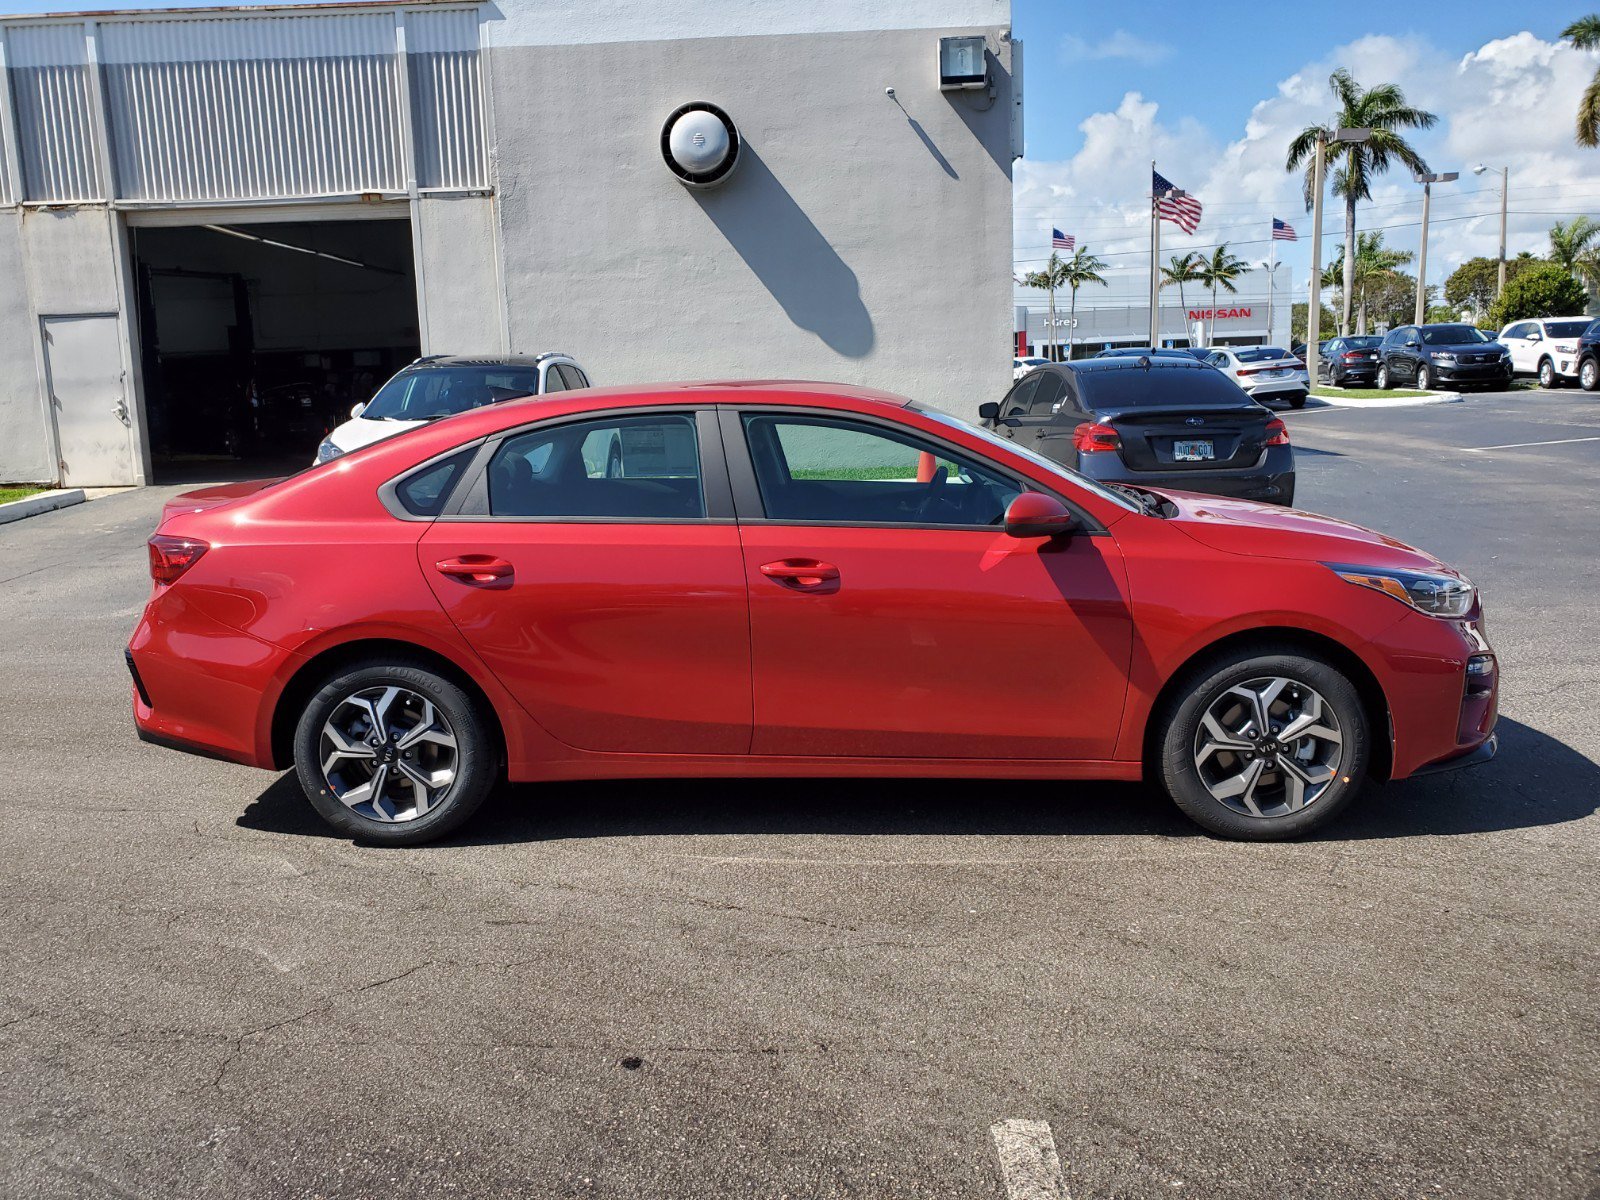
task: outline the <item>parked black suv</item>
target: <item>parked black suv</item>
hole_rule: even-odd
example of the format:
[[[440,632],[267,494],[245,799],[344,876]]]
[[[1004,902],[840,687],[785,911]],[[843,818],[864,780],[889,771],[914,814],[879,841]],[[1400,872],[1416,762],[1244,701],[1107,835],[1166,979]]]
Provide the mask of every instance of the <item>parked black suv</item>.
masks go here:
[[[1586,391],[1594,391],[1600,387],[1600,319],[1590,323],[1581,336],[1578,342],[1576,364],[1579,383],[1581,388]]]
[[[1379,363],[1379,348],[1383,340],[1381,335],[1356,335],[1331,339],[1319,347],[1318,381],[1341,387],[1370,385],[1377,375]]]
[[[1284,422],[1217,369],[1192,359],[1165,356],[1093,358],[1038,368],[1018,381],[999,404],[981,404],[978,414],[1001,435],[1101,482],[1207,493],[1291,505],[1295,487],[1294,455]]]
[[[1385,336],[1379,350],[1377,385],[1382,390],[1400,383],[1409,383],[1425,390],[1437,386],[1500,388],[1510,386],[1512,366],[1509,350],[1482,331],[1468,324],[1438,324],[1434,325],[1406,325],[1395,328]]]

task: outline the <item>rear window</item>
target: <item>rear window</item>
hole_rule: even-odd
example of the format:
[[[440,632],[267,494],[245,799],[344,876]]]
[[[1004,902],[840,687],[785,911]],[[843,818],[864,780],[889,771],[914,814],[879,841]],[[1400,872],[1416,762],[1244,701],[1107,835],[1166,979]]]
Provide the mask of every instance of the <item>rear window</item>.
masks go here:
[[[538,368],[490,364],[425,366],[403,371],[384,385],[362,413],[363,418],[375,420],[433,420],[504,400],[538,393]]]
[[[1085,407],[1103,411],[1140,407],[1185,406],[1235,408],[1249,401],[1243,390],[1222,373],[1210,369],[1166,368],[1153,367],[1147,370],[1136,367],[1124,370],[1077,372],[1076,379]]]
[[[441,513],[460,474],[475,452],[476,447],[470,447],[410,475],[396,486],[394,495],[409,514],[421,517],[436,517]]]
[[[1573,321],[1556,321],[1548,322],[1545,327],[1548,336],[1555,338],[1573,338],[1581,336],[1590,323],[1581,319]]]
[[[1282,359],[1290,356],[1284,350],[1274,347],[1265,346],[1261,347],[1243,347],[1237,348],[1233,351],[1241,362],[1250,363]]]
[[[1347,350],[1354,349],[1376,349],[1384,340],[1378,335],[1358,335],[1343,339],[1343,348]]]

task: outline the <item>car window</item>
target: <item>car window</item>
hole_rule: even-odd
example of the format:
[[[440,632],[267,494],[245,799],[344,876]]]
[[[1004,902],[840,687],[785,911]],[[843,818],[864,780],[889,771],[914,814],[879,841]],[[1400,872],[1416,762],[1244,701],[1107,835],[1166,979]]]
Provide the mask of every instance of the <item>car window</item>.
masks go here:
[[[544,377],[544,392],[551,393],[567,390],[567,384],[565,380],[560,374],[557,364],[551,364],[545,368]]]
[[[912,435],[845,419],[745,413],[744,424],[765,515],[772,520],[813,523],[995,526],[1003,524],[1005,509],[1022,489],[1013,479]]]
[[[1052,371],[1040,384],[1033,394],[1028,407],[1029,416],[1047,416],[1051,414],[1066,392],[1061,376]]]
[[[1280,348],[1269,346],[1241,348],[1235,352],[1239,360],[1244,363],[1250,363],[1268,361],[1274,361],[1288,357],[1287,353]]]
[[[1586,339],[1595,340],[1600,340],[1600,319],[1589,324],[1581,336]]]
[[[1545,324],[1546,336],[1551,338],[1570,339],[1579,337],[1584,331],[1588,323],[1582,320],[1567,320],[1563,321],[1551,321]]]
[[[1508,328],[1502,336],[1510,338],[1522,339],[1528,337],[1535,330],[1536,326],[1531,323],[1521,323]]]
[[[374,420],[432,420],[504,400],[535,394],[538,390],[538,375],[536,369],[489,364],[419,366],[402,371],[382,387],[362,413],[363,418]]]
[[[692,519],[706,516],[694,418],[687,414],[651,414],[607,418],[538,429],[510,438],[499,448],[489,466],[489,510],[495,516],[536,518],[647,519]]]
[[[589,387],[588,380],[574,364],[563,363],[557,365],[556,369],[560,372],[561,378],[569,390],[579,390]]]
[[[1238,384],[1224,372],[1183,367],[1153,368],[1147,369],[1082,371],[1077,380],[1084,408],[1098,412],[1124,410],[1143,407],[1181,405],[1199,408],[1236,408],[1248,401]]]
[[[1044,377],[1041,373],[1027,377],[1013,388],[1001,406],[1002,416],[1022,415],[1026,413],[1033,394]]]
[[[396,486],[395,494],[402,506],[412,515],[430,517],[439,515],[462,471],[477,449],[473,447],[458,452],[445,459],[411,475]]]

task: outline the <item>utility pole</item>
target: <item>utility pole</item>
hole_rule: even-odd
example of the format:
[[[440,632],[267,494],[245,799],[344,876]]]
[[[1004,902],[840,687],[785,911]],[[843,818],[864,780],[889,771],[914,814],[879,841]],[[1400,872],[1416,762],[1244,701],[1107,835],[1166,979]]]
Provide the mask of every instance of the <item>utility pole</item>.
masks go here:
[[[1308,306],[1307,343],[1307,365],[1310,385],[1315,386],[1318,367],[1318,343],[1320,339],[1320,301],[1322,266],[1321,257],[1323,186],[1327,148],[1328,144],[1363,143],[1369,140],[1372,129],[1359,127],[1340,127],[1329,136],[1325,131],[1319,133],[1316,145],[1313,173],[1313,224]],[[1353,247],[1346,247],[1346,254],[1353,253]]]
[[[1431,186],[1432,182],[1449,182],[1458,179],[1458,172],[1427,174],[1416,173],[1413,178],[1424,185],[1421,231],[1421,244],[1419,257],[1414,319],[1414,323],[1420,325],[1425,323],[1426,299],[1427,251],[1430,210]]]

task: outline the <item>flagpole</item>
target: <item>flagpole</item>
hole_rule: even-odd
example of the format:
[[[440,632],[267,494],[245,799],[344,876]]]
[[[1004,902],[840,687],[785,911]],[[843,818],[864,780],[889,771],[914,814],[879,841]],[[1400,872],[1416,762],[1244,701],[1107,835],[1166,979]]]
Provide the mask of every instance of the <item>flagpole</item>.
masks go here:
[[[1150,348],[1157,347],[1159,340],[1159,271],[1158,264],[1160,249],[1160,239],[1158,205],[1154,184],[1156,162],[1152,159],[1151,170],[1151,247],[1150,270]]]
[[[1267,334],[1267,343],[1272,344],[1275,340],[1274,316],[1276,251],[1276,243],[1275,228],[1276,218],[1268,218],[1273,223],[1269,225],[1269,306]]]

